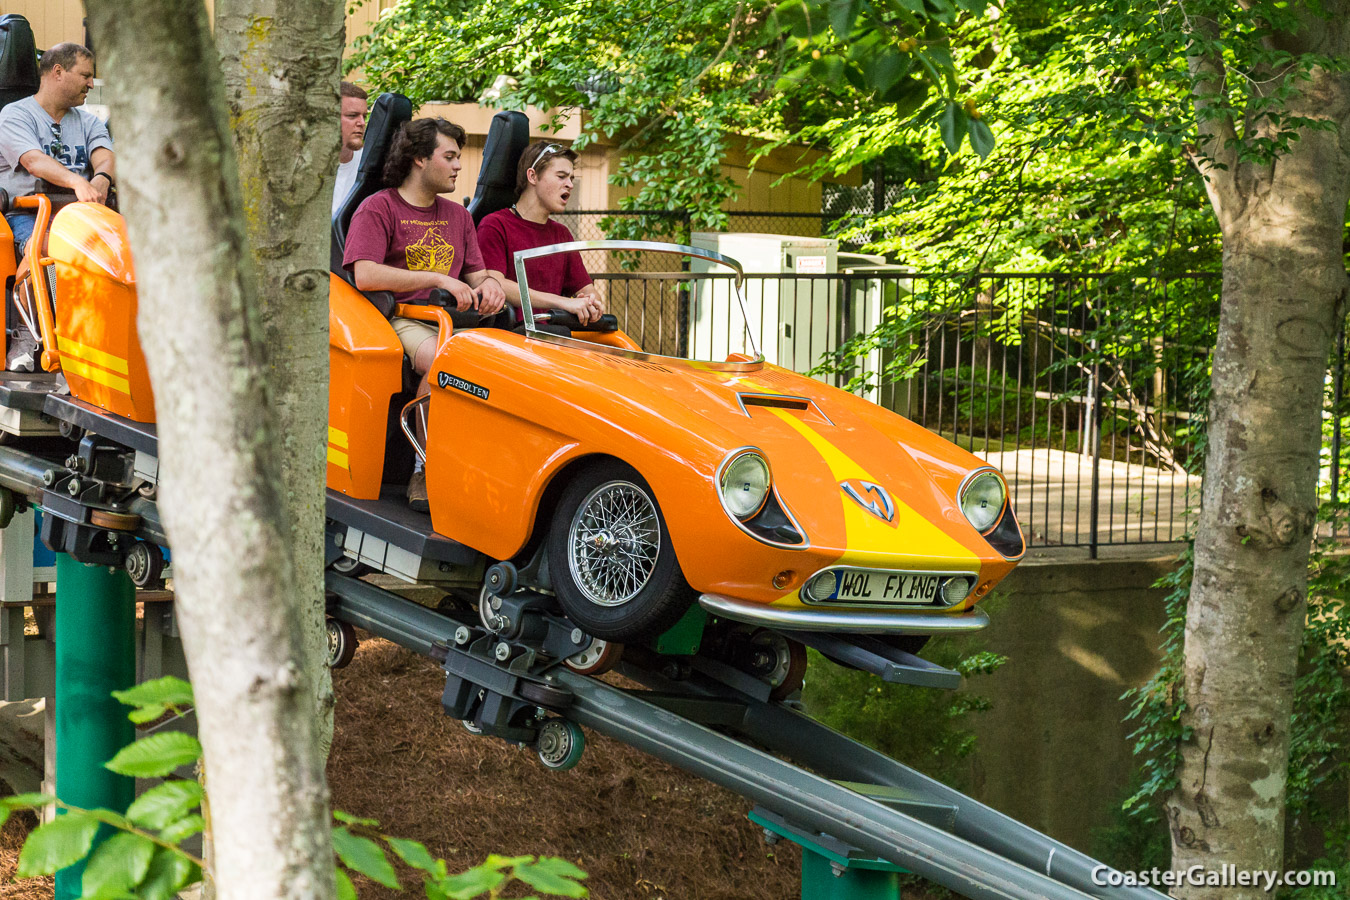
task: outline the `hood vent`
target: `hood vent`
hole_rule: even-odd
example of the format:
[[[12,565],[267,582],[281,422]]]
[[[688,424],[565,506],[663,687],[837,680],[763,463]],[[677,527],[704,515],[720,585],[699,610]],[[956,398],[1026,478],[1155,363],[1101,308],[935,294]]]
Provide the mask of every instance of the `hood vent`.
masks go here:
[[[829,425],[834,425],[812,400],[806,398],[782,395],[738,393],[737,397],[745,413],[752,418],[761,410],[784,410],[806,421]]]

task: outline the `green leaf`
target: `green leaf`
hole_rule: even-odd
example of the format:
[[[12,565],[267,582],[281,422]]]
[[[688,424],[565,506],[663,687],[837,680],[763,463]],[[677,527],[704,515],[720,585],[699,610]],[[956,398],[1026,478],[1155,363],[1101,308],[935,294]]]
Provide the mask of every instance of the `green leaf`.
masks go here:
[[[55,820],[36,829],[29,835],[21,851],[15,876],[25,878],[51,874],[82,859],[88,854],[100,824],[97,818],[82,813],[66,813],[57,816]]]
[[[133,777],[147,778],[167,776],[180,766],[195,762],[202,756],[202,747],[195,737],[181,732],[164,732],[139,739],[121,750],[104,766],[115,773]]]
[[[376,842],[368,838],[354,835],[344,827],[333,829],[332,836],[335,851],[345,866],[391,889],[401,889],[395,872],[384,852]]]
[[[141,723],[153,720],[160,717],[172,707],[179,709],[193,705],[192,688],[188,682],[171,676],[167,676],[139,684],[127,690],[112,692],[112,696],[123,704],[136,707],[128,716],[134,722]]]
[[[962,107],[953,101],[949,100],[939,118],[939,128],[944,143],[949,153],[954,155],[958,152],[966,134],[967,115]]]
[[[137,824],[147,828],[160,829],[179,819],[201,803],[204,794],[201,787],[196,781],[176,780],[162,783],[148,790],[135,800],[127,810],[128,817]]]
[[[969,124],[969,137],[972,146],[981,158],[987,158],[989,154],[995,148],[995,138],[987,123],[979,119],[970,119]]]
[[[0,805],[7,809],[38,808],[51,804],[56,800],[55,796],[39,793],[31,792],[18,794],[0,798]]]
[[[901,6],[918,16],[925,16],[926,12],[923,0],[899,0]]]
[[[565,859],[542,857],[537,862],[517,865],[512,872],[516,878],[543,892],[559,896],[578,898],[588,896],[588,890],[574,879],[586,877],[586,873]]]
[[[857,0],[830,0],[829,7],[829,16],[831,27],[838,37],[845,40],[849,38],[853,30],[853,25],[856,15],[856,6]]]
[[[204,830],[204,818],[198,814],[193,814],[180,819],[161,830],[159,835],[161,839],[174,844],[178,844],[189,837]]]
[[[160,678],[140,683],[129,689],[112,692],[112,696],[120,702],[126,705],[138,706],[156,703],[184,706],[193,704],[193,694],[191,686],[187,681],[171,676],[165,676]]]
[[[461,873],[441,880],[438,886],[452,900],[470,900],[495,889],[506,881],[506,875],[486,863]]]
[[[201,872],[198,866],[180,854],[160,847],[155,854],[143,882],[137,887],[137,895],[143,900],[173,900],[182,888],[201,880]]]
[[[358,900],[358,894],[349,876],[340,868],[335,867],[336,889],[337,900]]]
[[[908,54],[882,51],[867,63],[866,68],[868,78],[873,88],[883,95],[896,85],[911,67],[912,61]]]
[[[433,874],[437,874],[437,861],[429,852],[423,844],[409,839],[392,838],[386,838],[387,842],[403,862],[410,866]]]
[[[898,119],[903,120],[909,118],[923,106],[928,97],[928,86],[918,78],[907,77],[902,79],[881,98],[887,102],[895,104],[895,114]]]
[[[100,844],[89,857],[82,879],[83,897],[92,900],[121,897],[145,879],[157,846],[145,837],[127,832],[119,832]]]
[[[379,828],[379,822],[375,819],[359,817],[349,813],[339,810],[333,810],[333,817],[337,820],[349,824],[354,824],[374,829]]]

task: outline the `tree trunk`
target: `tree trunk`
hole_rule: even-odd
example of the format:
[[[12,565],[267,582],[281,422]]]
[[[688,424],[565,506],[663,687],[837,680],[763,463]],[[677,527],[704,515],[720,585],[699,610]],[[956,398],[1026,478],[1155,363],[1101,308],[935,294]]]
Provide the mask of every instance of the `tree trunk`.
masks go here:
[[[322,745],[331,742],[333,695],[325,658],[323,560],[327,427],[328,348],[328,272],[331,235],[330,210],[339,146],[339,103],[337,90],[344,31],[342,0],[217,0],[215,36],[221,59],[229,119],[238,159],[248,237],[259,279],[259,299],[266,349],[268,387],[278,416],[285,505],[291,517],[291,551],[295,566],[294,590],[305,614],[306,668],[316,674]]]
[[[119,184],[137,270],[141,337],[156,394],[163,517],[175,556],[177,615],[194,684],[210,799],[216,893],[226,900],[332,896],[334,885],[323,763],[316,737],[314,673],[305,667],[310,621],[296,595],[292,543],[278,456],[281,446],[264,370],[263,333],[233,147],[228,132],[222,81],[204,7],[179,0],[87,0],[90,23],[108,80],[117,145]]]
[[[1184,723],[1195,731],[1183,746],[1179,784],[1168,805],[1175,869],[1198,865],[1217,875],[1224,863],[1243,869],[1282,869],[1285,801],[1295,669],[1305,620],[1308,560],[1315,522],[1324,379],[1332,340],[1350,287],[1344,264],[1342,241],[1350,180],[1350,81],[1319,70],[1286,107],[1289,114],[1331,119],[1339,131],[1306,130],[1274,163],[1224,161],[1226,168],[1209,172],[1209,189],[1224,235],[1222,316],[1213,367],[1208,456],[1185,638]],[[1179,892],[1187,898],[1267,897],[1263,887],[1187,886]],[[1344,14],[1330,24],[1332,47],[1316,46],[1320,52],[1344,52]]]

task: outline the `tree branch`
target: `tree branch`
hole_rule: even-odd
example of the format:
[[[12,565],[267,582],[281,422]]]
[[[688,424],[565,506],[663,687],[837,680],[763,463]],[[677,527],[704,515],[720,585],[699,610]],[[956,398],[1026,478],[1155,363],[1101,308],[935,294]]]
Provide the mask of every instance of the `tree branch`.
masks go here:
[[[1191,40],[1186,59],[1192,82],[1192,95],[1199,135],[1199,144],[1186,147],[1186,155],[1204,179],[1207,193],[1222,227],[1233,218],[1241,204],[1241,197],[1236,187],[1237,137],[1232,114],[1226,103],[1224,88],[1226,73],[1224,63],[1214,43],[1219,30],[1214,19],[1185,16],[1184,27]]]

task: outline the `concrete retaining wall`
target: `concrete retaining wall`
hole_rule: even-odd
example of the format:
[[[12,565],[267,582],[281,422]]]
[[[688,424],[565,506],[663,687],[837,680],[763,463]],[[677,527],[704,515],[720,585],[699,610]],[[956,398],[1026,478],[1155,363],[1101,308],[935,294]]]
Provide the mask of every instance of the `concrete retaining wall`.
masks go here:
[[[1119,698],[1126,689],[1144,683],[1157,668],[1165,591],[1150,586],[1175,566],[1175,556],[1138,560],[1041,559],[1024,561],[983,605],[993,619],[986,631],[965,641],[969,649],[988,649],[1010,658],[995,674],[972,679],[969,689],[992,700],[992,709],[968,717],[978,743],[971,762],[974,797],[1079,849],[1089,851],[1092,830],[1110,822],[1110,806],[1122,797],[1132,766],[1128,737],[1133,725],[1122,721],[1129,706]]]

